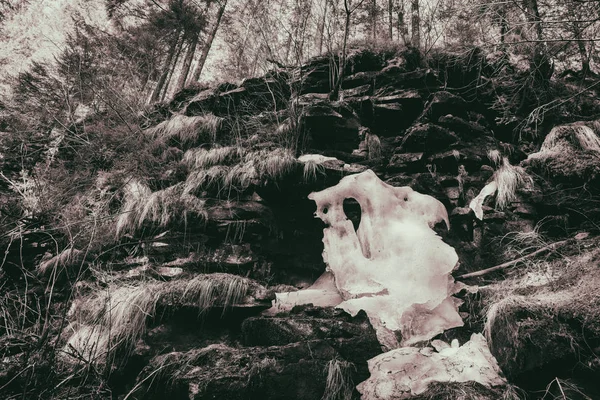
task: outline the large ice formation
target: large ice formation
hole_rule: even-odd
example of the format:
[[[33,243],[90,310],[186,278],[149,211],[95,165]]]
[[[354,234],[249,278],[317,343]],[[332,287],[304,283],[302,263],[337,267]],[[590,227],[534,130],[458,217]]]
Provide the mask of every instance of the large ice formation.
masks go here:
[[[334,280],[327,286],[322,282],[308,289],[309,293],[278,294],[276,305],[283,308],[312,301],[304,295],[310,295],[322,305],[337,306],[354,315],[361,309],[366,311],[382,345],[390,349],[408,345],[430,339],[443,331],[463,324],[457,310],[458,300],[451,296],[456,292],[454,281],[450,274],[457,264],[458,258],[453,248],[443,242],[432,229],[435,224],[444,221],[448,227],[447,211],[442,203],[430,196],[417,193],[409,187],[393,187],[381,181],[371,170],[343,178],[338,185],[309,195],[317,204],[316,216],[329,225],[324,230],[324,249],[323,256],[328,272],[333,274]],[[343,201],[350,198],[355,199],[361,206],[361,220],[357,231],[344,213]],[[331,293],[335,288],[342,298],[337,300]]]
[[[459,347],[457,342],[451,346],[440,341],[433,341],[438,343],[436,352],[432,347],[418,348],[412,347],[400,348],[380,355],[368,361],[371,377],[357,386],[357,390],[362,393],[362,400],[380,400],[410,398],[426,391],[431,382],[477,382],[486,387],[493,387],[505,385],[506,381],[500,376],[500,369],[496,361],[490,352],[485,339],[482,334],[473,334],[470,340]]]

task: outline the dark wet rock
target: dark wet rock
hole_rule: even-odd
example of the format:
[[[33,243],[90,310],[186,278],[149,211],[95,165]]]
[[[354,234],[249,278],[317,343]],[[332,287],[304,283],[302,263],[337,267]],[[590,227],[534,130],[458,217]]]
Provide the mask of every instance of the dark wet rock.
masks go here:
[[[331,69],[335,62],[335,56],[334,60],[330,60],[329,57],[316,57],[301,67],[301,69],[292,79],[292,85],[297,88],[299,95],[310,93],[329,93],[333,88],[330,82]]]
[[[455,116],[455,117],[466,118],[469,108],[465,100],[460,97],[449,92],[441,91],[434,94],[432,99],[427,105],[423,114],[429,121],[438,122],[440,118],[449,114]]]
[[[400,104],[406,112],[408,118],[414,118],[411,122],[423,111],[423,100],[421,94],[415,90],[395,90],[389,91],[385,90],[379,92],[374,101],[378,104]]]
[[[348,90],[367,85],[372,87],[375,81],[375,78],[377,74],[376,72],[359,72],[345,77],[341,85],[342,89]]]
[[[373,106],[373,130],[379,134],[387,136],[395,136],[401,133],[406,127],[406,121],[404,118],[404,110],[401,104],[395,103],[381,104],[375,103]]]
[[[406,72],[403,67],[395,66],[389,66],[380,71],[376,77],[375,86],[378,89],[388,86],[398,89],[402,88],[413,89],[433,89],[438,86],[439,82],[437,76],[432,69],[418,69],[414,71]]]
[[[193,116],[205,114],[210,113],[214,110],[217,99],[217,91],[213,89],[207,89],[199,93],[189,101],[185,109],[185,116]]]
[[[462,118],[451,115],[444,115],[439,118],[438,124],[447,128],[457,134],[459,137],[469,139],[467,138],[477,137],[483,135],[489,135],[490,133],[485,127],[481,125],[477,122],[466,120]]]
[[[423,164],[421,161],[423,157],[423,153],[422,152],[418,153],[406,153],[394,154],[391,158],[386,170],[394,171],[398,171],[402,170],[407,171],[413,171],[416,169],[422,168]]]
[[[170,108],[174,111],[178,111],[184,108],[186,103],[187,103],[196,96],[203,91],[207,89],[207,86],[199,85],[191,85],[174,94],[173,98],[170,103]]]
[[[161,366],[167,366],[159,378],[151,386],[148,382],[139,391],[144,394],[144,398],[153,399],[164,398],[168,386],[169,399],[202,399],[211,398],[246,399],[250,398],[320,400],[325,390],[327,371],[327,363],[340,355],[327,342],[319,340],[267,348],[237,348],[217,344],[183,353],[175,352],[156,357],[142,376]],[[171,385],[164,385],[161,380],[170,381]]]
[[[338,150],[350,153],[357,148],[360,141],[359,133],[360,123],[358,117],[349,106],[343,103],[318,102],[305,108],[301,118],[301,125],[307,136],[310,140],[310,147],[315,149],[324,150]]]
[[[372,85],[366,84],[351,89],[341,90],[341,97],[344,101],[348,101],[351,98],[362,98],[372,94]]]
[[[346,72],[348,75],[356,73],[364,72],[379,71],[386,66],[388,60],[393,57],[394,53],[393,51],[384,52],[374,51],[367,49],[357,50],[351,51],[347,59]]]
[[[423,101],[421,96],[418,91],[412,90],[397,90],[387,91],[383,90],[374,99],[374,122],[372,125],[375,132],[388,136],[397,135],[411,125],[421,113],[423,109]]]
[[[425,124],[415,124],[408,130],[402,140],[400,147],[401,151],[406,152],[431,152],[444,149],[451,145],[456,143],[458,139],[455,134],[444,128],[433,124],[427,123]]]

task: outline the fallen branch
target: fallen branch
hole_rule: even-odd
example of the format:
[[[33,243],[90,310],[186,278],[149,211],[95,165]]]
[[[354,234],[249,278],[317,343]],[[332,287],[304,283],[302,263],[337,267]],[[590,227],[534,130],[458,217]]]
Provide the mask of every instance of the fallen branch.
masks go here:
[[[540,254],[544,253],[548,251],[552,251],[569,243],[573,241],[573,239],[569,239],[557,242],[556,242],[535,251],[522,257],[493,267],[478,271],[461,275],[455,279],[463,279],[481,276],[489,273],[507,268],[515,265],[521,262],[534,257]],[[577,237],[575,240],[579,240]]]

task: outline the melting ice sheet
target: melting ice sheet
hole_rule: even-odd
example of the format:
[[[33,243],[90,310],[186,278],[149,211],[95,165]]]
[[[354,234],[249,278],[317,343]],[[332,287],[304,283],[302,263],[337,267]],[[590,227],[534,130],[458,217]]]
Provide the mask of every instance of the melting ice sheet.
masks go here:
[[[491,354],[484,337],[480,334],[473,334],[470,340],[462,346],[447,346],[443,348],[438,348],[437,352],[427,347],[422,349],[411,347],[396,349],[369,360],[369,369],[372,377],[358,385],[357,389],[362,395],[362,400],[381,400],[405,398],[421,394],[427,390],[429,384],[433,382],[477,382],[487,387],[501,386],[506,384],[505,380],[499,376],[500,370],[496,361]]]
[[[457,264],[458,258],[453,248],[443,242],[432,229],[435,224],[444,221],[448,227],[447,211],[441,202],[432,197],[415,192],[409,187],[393,187],[380,180],[371,170],[345,177],[335,186],[308,196],[317,203],[316,216],[329,225],[324,231],[324,260],[333,279],[320,280],[316,285],[301,292],[277,294],[276,307],[287,308],[297,304],[312,303],[324,306],[337,306],[354,315],[361,309],[366,311],[382,345],[389,349],[405,346],[429,339],[447,329],[464,325],[457,311],[459,301],[451,296],[456,292],[454,281],[450,274]],[[357,231],[344,213],[343,202],[348,198],[357,200],[361,208],[361,220]]]

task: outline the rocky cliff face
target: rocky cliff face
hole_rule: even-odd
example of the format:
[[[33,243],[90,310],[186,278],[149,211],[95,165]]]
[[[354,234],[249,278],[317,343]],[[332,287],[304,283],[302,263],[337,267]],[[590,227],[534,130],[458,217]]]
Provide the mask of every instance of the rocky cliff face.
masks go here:
[[[456,249],[460,260],[455,277],[506,261],[579,231],[597,232],[598,165],[597,125],[589,125],[584,134],[563,134],[541,147],[542,155],[527,157],[536,144],[516,145],[510,133],[514,125],[492,107],[505,95],[495,81],[514,72],[508,61],[473,52],[469,58],[441,54],[426,62],[413,52],[382,54],[360,51],[351,56],[339,100],[330,101],[334,60],[319,57],[298,70],[275,72],[237,84],[225,83],[213,88],[187,88],[167,104],[156,104],[147,116],[153,151],[164,160],[155,177],[143,183],[130,179],[119,190],[109,181],[98,183],[102,190],[116,195],[118,251],[92,257],[82,249],[67,249],[38,266],[43,279],[60,276],[60,286],[67,288],[79,276],[73,298],[63,295],[72,309],[60,325],[68,327],[54,345],[62,350],[57,362],[68,379],[52,391],[60,398],[88,394],[91,386],[98,390],[89,398],[213,398],[310,399],[359,398],[354,386],[370,377],[366,362],[383,351],[375,332],[364,312],[353,317],[338,309],[306,306],[275,314],[264,313],[277,293],[307,288],[326,270],[322,257],[324,224],[313,217],[316,205],[307,198],[309,193],[336,185],[343,176],[370,169],[391,186],[409,186],[442,202],[450,217],[450,230],[437,229],[445,241]],[[500,300],[502,285],[462,291],[465,327],[446,331],[439,339],[465,341],[474,333],[483,332],[484,309],[494,309],[486,329],[492,352],[507,376],[520,384],[541,370],[547,372],[565,360],[572,364],[578,353],[565,346],[564,338],[572,338],[578,350],[597,340],[593,314],[584,335],[572,325],[583,317],[565,301],[558,309],[530,303],[544,289],[571,299],[574,293],[551,286],[578,273],[560,272],[560,261],[547,258],[556,274],[534,289],[519,277],[510,290],[516,301]],[[508,176],[497,171],[522,164],[533,185],[512,185],[512,192],[498,208],[491,197],[483,203],[481,220],[469,206],[489,180]],[[22,346],[6,348],[0,385],[16,393],[25,383],[16,371],[27,355]],[[418,398],[458,398],[458,393],[470,393],[475,398],[497,398],[499,392],[468,383],[435,387]],[[572,157],[587,160],[584,169],[561,169],[559,142],[571,147]],[[530,355],[543,351],[543,341],[528,341],[504,325],[527,326],[529,336],[546,338],[548,347],[561,342],[555,351],[534,358]],[[362,211],[355,201],[344,201],[343,211],[358,228]],[[526,389],[536,390],[553,380],[552,372]],[[597,359],[592,351],[584,353],[590,369],[595,371]],[[575,244],[587,250],[594,243],[593,236]],[[502,271],[485,277],[496,281],[504,276]]]

